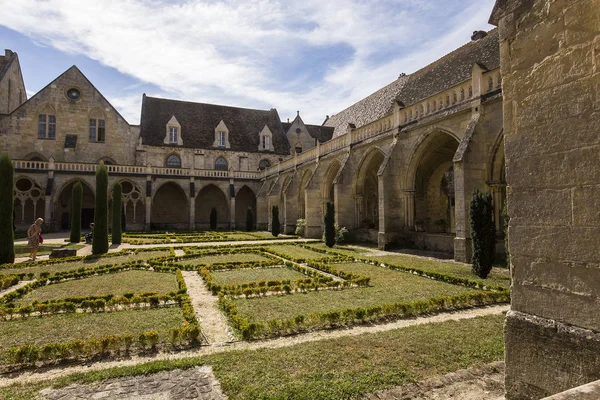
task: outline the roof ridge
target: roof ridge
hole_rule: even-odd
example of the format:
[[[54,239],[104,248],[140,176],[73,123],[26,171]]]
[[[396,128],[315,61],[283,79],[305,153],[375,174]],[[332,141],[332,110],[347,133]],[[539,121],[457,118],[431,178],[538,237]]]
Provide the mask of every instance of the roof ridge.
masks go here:
[[[230,109],[238,109],[251,111],[270,112],[277,109],[274,108],[270,109],[262,109],[242,107],[219,104],[208,103],[185,100],[176,99],[160,97],[146,95],[147,98],[152,99],[169,101],[197,105],[213,106],[229,108]]]

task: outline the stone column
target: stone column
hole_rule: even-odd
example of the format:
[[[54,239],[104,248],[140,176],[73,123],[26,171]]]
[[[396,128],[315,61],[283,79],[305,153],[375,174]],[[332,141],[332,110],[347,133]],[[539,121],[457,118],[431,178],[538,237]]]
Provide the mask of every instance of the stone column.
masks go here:
[[[354,200],[355,211],[354,216],[355,214],[355,219],[354,224],[355,222],[355,228],[359,228],[362,226],[363,214],[363,198],[362,194],[358,195],[355,195]]]
[[[145,228],[146,232],[151,230],[151,222],[152,200],[152,179],[151,175],[147,175],[146,184],[146,190],[145,213]],[[148,169],[152,168],[149,165]]]
[[[378,179],[378,248],[384,250],[388,240],[386,233],[386,228],[385,191],[385,185],[384,187],[385,180],[383,176],[379,176]]]
[[[503,80],[503,111],[508,211],[510,222],[508,234],[512,275],[511,306],[505,325],[506,399],[539,399],[600,378],[600,267],[600,161],[600,0],[539,1],[525,0],[498,0],[490,21],[499,26],[501,65]]]
[[[415,229],[415,190],[405,190],[406,208],[406,213],[405,217],[406,225],[407,229]]]
[[[195,228],[195,200],[196,196],[195,189],[195,181],[194,177],[190,177],[190,182],[189,205],[189,230],[194,232]]]
[[[305,189],[305,210],[306,228],[305,232],[307,238],[321,238],[323,231],[323,221],[322,212],[323,202],[321,198],[320,191],[316,189]]]

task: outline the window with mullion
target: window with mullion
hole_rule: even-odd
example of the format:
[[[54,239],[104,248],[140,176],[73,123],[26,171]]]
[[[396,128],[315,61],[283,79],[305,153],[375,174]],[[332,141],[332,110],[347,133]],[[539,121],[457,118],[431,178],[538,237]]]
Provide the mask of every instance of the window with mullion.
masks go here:
[[[56,118],[54,115],[46,114],[40,114],[38,118],[38,138],[45,139],[54,139],[56,135]]]
[[[219,147],[225,147],[226,145],[226,132],[222,131],[218,133],[218,141]]]
[[[169,130],[169,142],[172,143],[178,143],[178,128],[176,127],[170,127]]]
[[[101,142],[101,143],[105,142],[105,121],[102,119],[89,119],[89,141],[92,142]]]

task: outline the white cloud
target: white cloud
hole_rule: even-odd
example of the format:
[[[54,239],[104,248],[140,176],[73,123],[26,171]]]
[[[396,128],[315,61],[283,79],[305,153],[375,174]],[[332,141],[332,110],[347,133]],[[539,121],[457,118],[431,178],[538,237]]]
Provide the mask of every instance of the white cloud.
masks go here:
[[[494,0],[445,1],[403,0],[304,0],[300,2],[269,0],[234,0],[219,2],[194,0],[172,3],[149,0],[97,1],[67,0],[0,0],[0,24],[29,36],[35,41],[69,53],[84,55],[147,83],[160,87],[168,96],[189,100],[258,108],[277,107],[282,118],[294,115],[298,108],[307,122],[318,123],[328,114],[337,112],[395,79],[400,72],[412,72],[466,42],[472,30],[484,28]],[[308,58],[312,52],[326,52],[335,46],[344,46],[351,51],[344,63],[327,66],[324,75],[316,78],[306,71],[286,71],[293,83],[274,78],[281,64],[292,65],[299,53]],[[131,90],[111,101],[131,123],[138,123],[141,94],[132,97]],[[451,4],[464,9],[452,13],[450,21],[442,21]]]

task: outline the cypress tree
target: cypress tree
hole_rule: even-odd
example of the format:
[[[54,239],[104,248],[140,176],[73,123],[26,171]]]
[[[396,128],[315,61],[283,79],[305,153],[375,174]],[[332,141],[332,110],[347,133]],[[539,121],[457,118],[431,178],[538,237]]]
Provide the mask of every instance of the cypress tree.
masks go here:
[[[71,220],[70,243],[79,243],[81,239],[81,217],[82,207],[83,187],[80,181],[77,181],[73,186],[72,191],[72,195]]]
[[[277,237],[280,233],[280,228],[279,215],[278,206],[273,206],[272,209],[272,215],[271,232],[274,237]]]
[[[470,208],[470,218],[473,256],[472,259],[473,264],[472,269],[475,274],[484,279],[487,277],[491,270],[495,254],[495,227],[493,217],[492,195],[488,192],[481,192],[476,188],[473,193]]]
[[[212,230],[216,230],[217,226],[217,212],[216,208],[213,207],[210,212],[210,229]]]
[[[121,214],[122,208],[122,187],[118,181],[113,188],[112,216],[112,244],[121,244],[122,228]]]
[[[92,250],[93,254],[100,254],[107,253],[109,248],[108,241],[108,172],[106,166],[101,161],[96,172],[96,196],[94,218],[94,226],[92,246]]]
[[[6,153],[0,157],[0,264],[9,263],[13,263],[15,258],[14,247],[14,241],[13,220],[14,216],[13,212],[14,208],[14,168],[12,162]]]
[[[336,238],[335,229],[335,211],[334,204],[329,201],[326,205],[326,212],[324,217],[325,235],[325,243],[327,247],[334,247]]]
[[[251,231],[253,230],[253,213],[251,207],[248,207],[247,211],[246,220],[246,231],[250,232]]]

